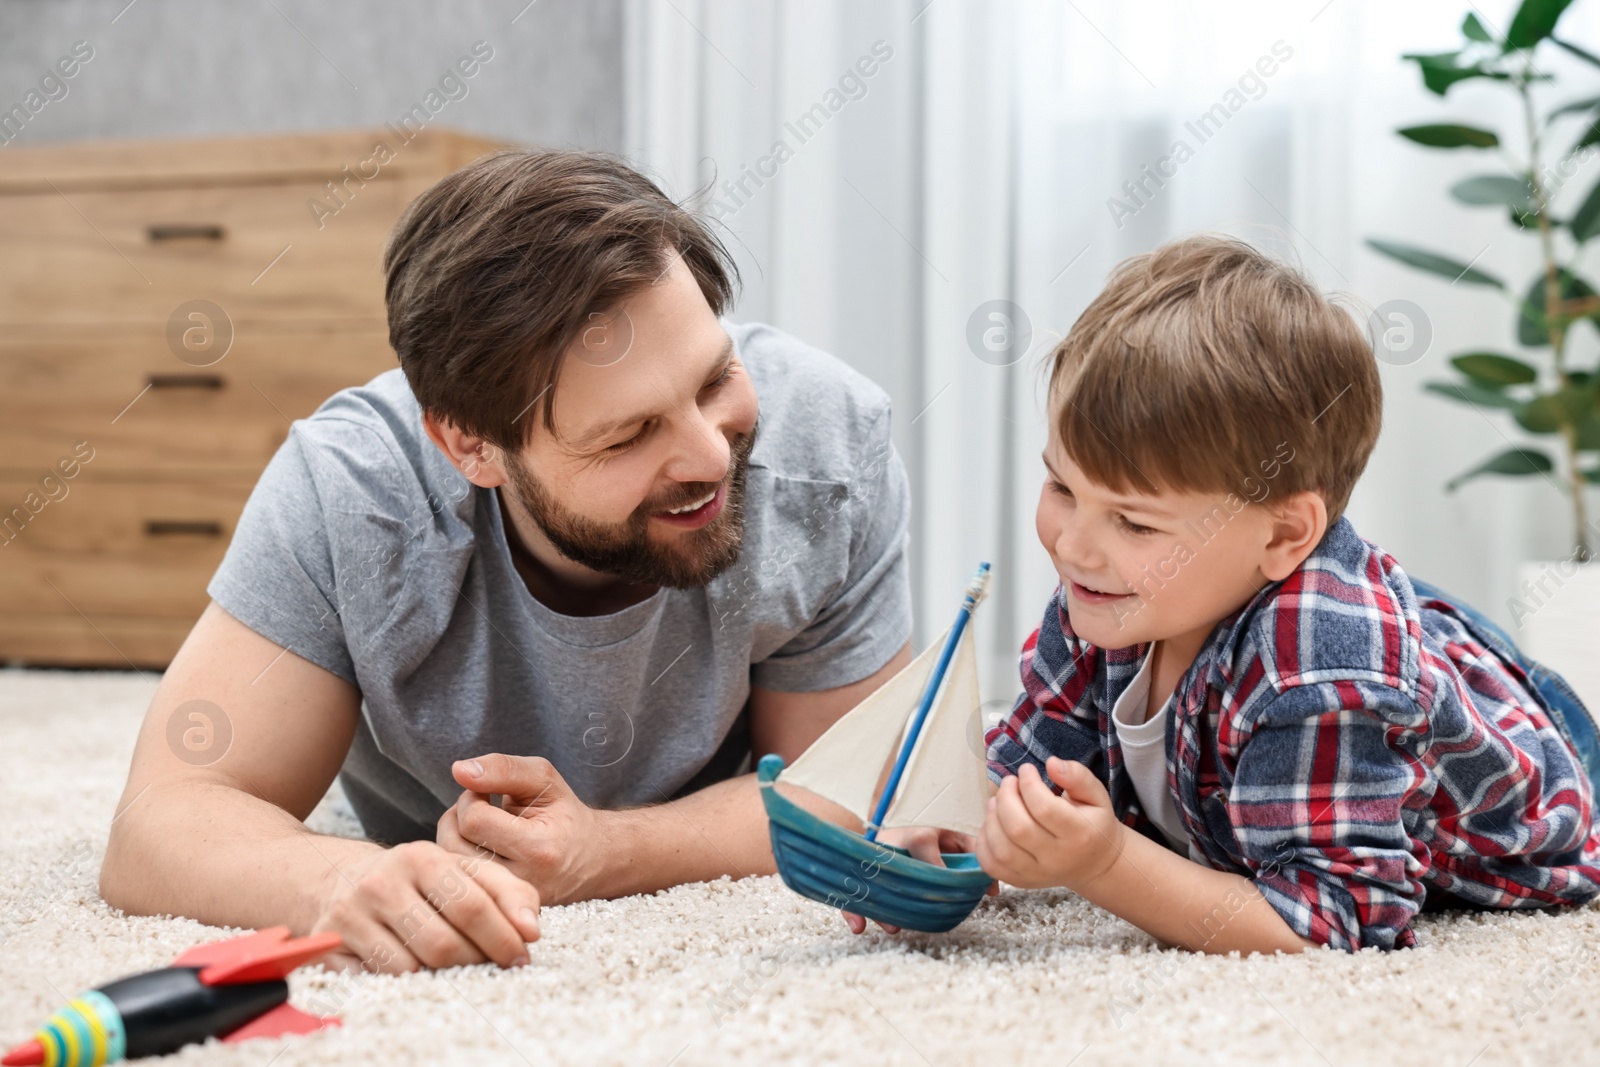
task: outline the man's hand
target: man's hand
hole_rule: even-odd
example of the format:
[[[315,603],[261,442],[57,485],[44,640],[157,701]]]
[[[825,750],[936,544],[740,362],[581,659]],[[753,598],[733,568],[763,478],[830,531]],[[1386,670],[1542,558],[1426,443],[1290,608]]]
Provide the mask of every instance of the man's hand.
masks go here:
[[[944,866],[941,853],[972,852],[976,839],[971,835],[951,830],[928,827],[886,828],[877,835],[877,842],[904,848],[915,858],[935,865]],[[846,910],[840,912],[854,934],[862,934],[868,924],[863,916]],[[901,928],[878,921],[878,925],[888,933],[897,933]],[[998,884],[991,881],[986,895],[995,895],[998,891]],[[862,877],[870,879],[872,871],[865,871]]]
[[[515,875],[536,887],[544,903],[562,904],[594,897],[601,886],[611,850],[604,839],[609,824],[606,814],[582,804],[547,758],[491,754],[453,764],[453,776],[467,790],[437,823],[437,844],[446,850],[468,856],[487,850]],[[504,794],[503,808],[489,804],[489,794]]]
[[[330,871],[323,903],[311,932],[338,931],[345,946],[320,958],[335,970],[361,968],[381,974],[482,963],[491,960],[503,966],[518,966],[528,963],[527,942],[538,941],[540,896],[535,888],[483,855],[462,858],[424,840],[378,851]]]
[[[1032,763],[1023,764],[1016,775],[1006,777],[989,803],[989,811],[975,849],[982,869],[1009,884],[1025,888],[1060,886],[1079,891],[1111,868],[1122,852],[1127,827],[1115,818],[1107,790],[1085,765],[1051,756],[1046,763],[1050,778],[1064,790],[1060,797],[1053,793]]]

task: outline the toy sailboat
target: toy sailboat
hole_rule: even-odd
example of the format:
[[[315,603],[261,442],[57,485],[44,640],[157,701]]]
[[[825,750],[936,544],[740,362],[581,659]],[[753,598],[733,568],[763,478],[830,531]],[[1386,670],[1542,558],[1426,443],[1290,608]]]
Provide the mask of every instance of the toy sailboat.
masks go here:
[[[781,756],[767,753],[758,764],[758,779],[769,822],[774,857],[784,884],[807,898],[903,928],[929,932],[945,932],[962,922],[980,901],[991,881],[972,853],[942,853],[944,867],[915,859],[904,849],[876,841],[878,830],[889,827],[936,826],[975,835],[980,831],[992,789],[986,771],[974,637],[968,620],[988,589],[989,563],[982,564],[969,584],[957,619],[942,637],[893,678],[838,721],[786,770]],[[799,786],[847,808],[866,823],[864,835],[820,818],[784,797],[774,786],[781,774],[783,782]],[[898,756],[877,805],[871,803],[882,770],[898,744]]]

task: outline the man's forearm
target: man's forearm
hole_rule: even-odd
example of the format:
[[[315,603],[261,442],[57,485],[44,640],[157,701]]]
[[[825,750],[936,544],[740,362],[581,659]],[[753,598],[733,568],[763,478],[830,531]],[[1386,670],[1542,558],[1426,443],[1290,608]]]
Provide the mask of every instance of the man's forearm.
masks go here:
[[[755,774],[748,774],[714,784],[681,799],[647,807],[603,812],[609,856],[602,882],[589,895],[608,898],[655,891],[682,883],[712,880],[726,874],[735,878],[776,872],[767,821]],[[821,817],[860,831],[860,821],[844,809],[804,791],[786,789],[785,796]]]
[[[106,902],[133,914],[181,914],[209,924],[256,928],[286,923],[296,935],[309,934],[336,866],[381,850],[375,843],[314,834],[287,812],[264,800],[222,783],[154,782],[115,819],[99,883]]]

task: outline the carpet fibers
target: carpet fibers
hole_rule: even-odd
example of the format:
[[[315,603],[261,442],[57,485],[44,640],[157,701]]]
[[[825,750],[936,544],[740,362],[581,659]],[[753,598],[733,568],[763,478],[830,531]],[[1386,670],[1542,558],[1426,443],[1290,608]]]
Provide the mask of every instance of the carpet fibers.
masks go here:
[[[1003,890],[953,933],[851,936],[837,915],[790,892],[774,877],[681,886],[655,895],[545,909],[530,966],[512,972],[484,966],[399,976],[335,975],[318,968],[292,976],[292,1000],[304,1009],[341,1014],[344,1026],[304,1038],[186,1047],[172,1062],[266,1066],[323,1063],[627,1064],[641,1065],[870,1063],[876,1065],[1019,1064],[1386,1063],[1407,1060],[1464,1067],[1600,1062],[1600,906],[1562,914],[1448,913],[1419,920],[1420,947],[1396,952],[1237,958],[1162,951],[1146,934],[1065,891]],[[131,972],[162,966],[186,947],[229,933],[185,919],[123,916],[98,898],[97,872],[139,721],[156,681],[138,674],[0,670],[0,977],[0,1046],[23,1039],[68,996]],[[356,832],[336,790],[312,816],[314,829]]]

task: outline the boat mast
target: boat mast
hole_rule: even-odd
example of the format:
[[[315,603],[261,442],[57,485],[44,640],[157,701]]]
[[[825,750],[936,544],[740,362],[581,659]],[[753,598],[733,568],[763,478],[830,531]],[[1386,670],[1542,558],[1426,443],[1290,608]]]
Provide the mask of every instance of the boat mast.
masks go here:
[[[863,835],[867,841],[874,841],[898,788],[905,769],[961,637],[974,609],[986,594],[989,578],[990,564],[986,561],[981,563],[969,583],[957,618],[951,629],[939,659],[928,681],[909,732],[901,747],[889,779]]]

